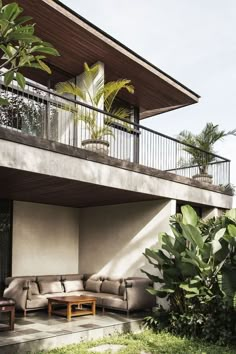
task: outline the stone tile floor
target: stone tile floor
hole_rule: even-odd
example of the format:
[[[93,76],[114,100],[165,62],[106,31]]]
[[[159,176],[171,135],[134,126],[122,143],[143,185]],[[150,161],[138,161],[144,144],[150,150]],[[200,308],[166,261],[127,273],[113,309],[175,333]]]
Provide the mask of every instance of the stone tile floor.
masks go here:
[[[50,349],[68,344],[77,343],[87,340],[96,339],[116,333],[121,333],[129,331],[139,331],[141,327],[143,317],[148,314],[137,313],[127,316],[126,314],[118,312],[107,312],[103,313],[98,311],[95,316],[90,315],[72,318],[71,322],[67,322],[66,318],[56,316],[52,316],[49,320],[46,310],[29,312],[25,319],[21,314],[17,314],[15,322],[15,327],[14,331],[10,331],[0,332],[0,354],[35,353],[40,350]],[[4,318],[0,318],[0,323],[4,322]]]

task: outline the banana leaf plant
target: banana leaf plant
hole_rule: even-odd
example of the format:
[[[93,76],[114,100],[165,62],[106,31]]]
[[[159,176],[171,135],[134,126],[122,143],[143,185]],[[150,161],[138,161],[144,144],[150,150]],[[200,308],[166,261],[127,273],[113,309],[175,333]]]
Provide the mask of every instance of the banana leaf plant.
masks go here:
[[[25,77],[21,71],[25,68],[36,68],[45,71],[50,74],[51,70],[45,62],[47,55],[58,56],[59,54],[52,44],[45,42],[35,35],[35,24],[32,24],[32,17],[28,16],[22,16],[23,9],[15,2],[7,4],[4,6],[2,1],[0,0],[0,51],[1,55],[0,72],[0,77],[4,77],[4,85],[9,86],[14,79],[23,90],[25,86]],[[0,104],[5,105],[9,103],[5,98],[0,98]]]
[[[232,271],[232,262],[236,262],[236,210],[234,209],[226,213],[221,220],[211,220],[207,222],[200,220],[193,208],[187,205],[181,208],[182,214],[178,214],[170,219],[170,227],[173,234],[161,233],[159,236],[161,240],[161,247],[158,249],[146,249],[144,255],[148,261],[157,271],[153,274],[146,271],[142,270],[152,281],[158,284],[158,289],[148,289],[149,292],[155,296],[162,298],[167,297],[170,303],[171,310],[181,313],[186,313],[188,305],[191,301],[199,305],[203,302],[209,302],[219,295],[227,301],[231,293],[231,304],[236,292],[235,285],[230,285],[223,281],[229,265]]]

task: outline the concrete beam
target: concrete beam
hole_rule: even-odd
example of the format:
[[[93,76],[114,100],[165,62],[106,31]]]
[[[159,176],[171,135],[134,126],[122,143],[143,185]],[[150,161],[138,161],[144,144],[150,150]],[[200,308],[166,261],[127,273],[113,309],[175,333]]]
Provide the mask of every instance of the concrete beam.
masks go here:
[[[90,183],[135,192],[148,194],[159,197],[164,198],[180,200],[186,202],[228,209],[232,207],[232,197],[224,194],[164,179],[117,167],[62,154],[25,145],[9,141],[0,140],[0,166],[52,176]]]

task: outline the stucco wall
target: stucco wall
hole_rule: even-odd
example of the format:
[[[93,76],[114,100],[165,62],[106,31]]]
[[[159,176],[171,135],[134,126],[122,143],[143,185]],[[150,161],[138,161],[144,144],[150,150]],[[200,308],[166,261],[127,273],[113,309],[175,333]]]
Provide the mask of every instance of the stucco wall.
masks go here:
[[[148,265],[142,253],[146,247],[150,247],[156,245],[158,241],[158,232],[169,230],[169,216],[175,213],[176,207],[175,201],[162,201],[142,202],[101,207],[85,208],[80,210],[80,239],[79,262],[80,272],[98,272],[105,275],[115,275],[128,276],[141,275],[140,268],[148,269]]]
[[[12,266],[12,276],[25,275],[34,275],[77,273],[79,268],[78,250],[79,248],[79,210],[77,209],[48,205],[22,202],[15,201],[13,208],[13,243]]]

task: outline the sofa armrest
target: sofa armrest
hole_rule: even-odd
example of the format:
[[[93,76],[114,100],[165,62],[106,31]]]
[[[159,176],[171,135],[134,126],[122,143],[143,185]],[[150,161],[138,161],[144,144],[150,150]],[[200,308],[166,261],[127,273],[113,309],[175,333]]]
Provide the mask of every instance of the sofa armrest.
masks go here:
[[[7,288],[5,288],[3,296],[5,297],[14,299],[16,303],[16,309],[25,311],[24,310],[26,309],[26,305],[27,297],[29,286],[29,282],[24,279],[20,278],[16,278],[11,281]]]
[[[128,305],[128,310],[150,309],[156,305],[156,297],[150,294],[146,289],[153,286],[153,284],[149,279],[145,278],[127,278],[125,281],[125,287],[126,297]]]

